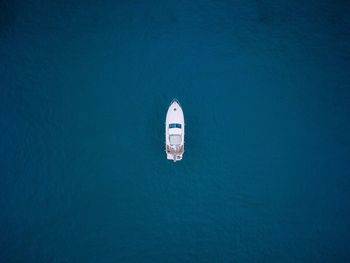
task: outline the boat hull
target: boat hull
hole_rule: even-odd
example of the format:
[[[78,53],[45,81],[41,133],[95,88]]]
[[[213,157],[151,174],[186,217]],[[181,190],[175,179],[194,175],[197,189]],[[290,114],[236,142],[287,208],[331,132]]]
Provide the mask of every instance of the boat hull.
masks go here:
[[[165,139],[167,159],[169,160],[178,161],[182,160],[184,149],[185,124],[183,111],[181,105],[175,98],[171,103],[168,109],[166,117],[165,126]]]

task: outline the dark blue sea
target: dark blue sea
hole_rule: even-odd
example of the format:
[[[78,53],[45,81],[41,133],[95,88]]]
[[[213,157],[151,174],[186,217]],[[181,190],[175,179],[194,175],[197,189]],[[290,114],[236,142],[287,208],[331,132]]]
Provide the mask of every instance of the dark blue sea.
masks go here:
[[[350,261],[350,4],[344,0],[277,1],[273,0],[215,0],[194,1],[176,0],[80,1],[0,0],[0,262],[133,262],[137,263],[208,262],[345,263]],[[164,125],[167,108],[174,97],[179,100],[184,110],[186,125],[186,150],[182,162],[167,161],[164,149]]]

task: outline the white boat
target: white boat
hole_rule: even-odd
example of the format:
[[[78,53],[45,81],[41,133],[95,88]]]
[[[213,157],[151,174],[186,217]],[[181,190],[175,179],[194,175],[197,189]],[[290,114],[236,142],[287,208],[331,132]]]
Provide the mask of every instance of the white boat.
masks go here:
[[[175,162],[181,160],[184,152],[184,142],[185,128],[184,115],[181,106],[175,98],[171,103],[168,109],[166,117],[165,128],[165,135],[166,149],[167,159]]]

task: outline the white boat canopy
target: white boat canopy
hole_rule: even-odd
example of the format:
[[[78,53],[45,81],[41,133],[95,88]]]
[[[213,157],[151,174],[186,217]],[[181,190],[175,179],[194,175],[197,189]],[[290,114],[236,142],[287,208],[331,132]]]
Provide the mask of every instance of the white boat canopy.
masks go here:
[[[169,138],[170,144],[173,145],[180,145],[182,140],[181,137],[181,135],[170,135]]]

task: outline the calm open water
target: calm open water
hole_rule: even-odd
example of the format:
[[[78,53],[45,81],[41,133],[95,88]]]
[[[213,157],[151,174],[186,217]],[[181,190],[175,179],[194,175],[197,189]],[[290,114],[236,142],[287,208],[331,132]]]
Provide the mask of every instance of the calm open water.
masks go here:
[[[1,0],[0,5],[0,262],[243,262],[350,262],[350,4],[346,1],[317,0],[311,1],[256,1],[252,0],[222,1],[21,1]],[[166,159],[164,148],[164,124],[167,107],[175,96],[183,105],[186,121],[186,151],[183,161],[174,164]]]

